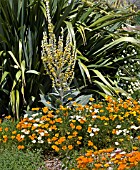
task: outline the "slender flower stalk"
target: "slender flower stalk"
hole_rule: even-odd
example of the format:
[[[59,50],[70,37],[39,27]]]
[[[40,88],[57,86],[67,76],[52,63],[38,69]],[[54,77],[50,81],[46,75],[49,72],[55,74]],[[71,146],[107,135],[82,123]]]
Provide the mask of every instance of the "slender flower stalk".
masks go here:
[[[72,46],[72,45],[69,32],[66,38],[66,43],[64,47],[64,31],[62,27],[61,36],[60,35],[57,43],[56,37],[53,31],[54,29],[54,27],[51,21],[49,6],[49,2],[50,1],[46,0],[46,9],[48,25],[48,32],[44,31],[43,33],[42,48],[42,58],[44,65],[45,68],[52,81],[52,85],[56,93],[57,92],[60,96],[61,102],[63,102],[63,100],[64,92],[65,92],[70,89],[70,85],[74,77],[74,70],[76,59],[76,57],[75,46]]]

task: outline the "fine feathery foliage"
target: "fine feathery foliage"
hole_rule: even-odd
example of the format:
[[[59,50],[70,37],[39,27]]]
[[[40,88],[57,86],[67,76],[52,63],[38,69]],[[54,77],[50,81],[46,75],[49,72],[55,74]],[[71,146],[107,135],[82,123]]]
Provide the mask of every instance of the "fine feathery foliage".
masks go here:
[[[21,150],[19,150],[13,145],[5,148],[0,147],[0,169],[7,170],[36,170],[40,168],[43,170],[45,170],[46,169],[44,165],[44,161],[41,157],[41,153],[42,152],[38,151],[35,152],[28,150],[24,152]]]

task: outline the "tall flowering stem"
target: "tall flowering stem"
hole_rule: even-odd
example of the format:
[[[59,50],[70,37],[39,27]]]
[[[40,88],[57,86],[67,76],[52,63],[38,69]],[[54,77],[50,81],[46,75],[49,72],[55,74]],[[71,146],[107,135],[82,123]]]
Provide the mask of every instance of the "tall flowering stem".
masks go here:
[[[71,38],[69,32],[66,38],[66,42],[64,47],[64,34],[63,27],[61,33],[57,42],[56,37],[54,33],[54,27],[51,21],[49,5],[49,1],[47,0],[46,1],[46,10],[47,16],[46,18],[48,22],[48,32],[44,31],[43,33],[42,48],[42,58],[44,65],[45,68],[52,81],[52,85],[56,93],[57,92],[60,96],[61,102],[63,102],[64,94],[66,91],[70,89],[70,85],[74,77],[74,70],[76,59],[76,48],[72,44]]]

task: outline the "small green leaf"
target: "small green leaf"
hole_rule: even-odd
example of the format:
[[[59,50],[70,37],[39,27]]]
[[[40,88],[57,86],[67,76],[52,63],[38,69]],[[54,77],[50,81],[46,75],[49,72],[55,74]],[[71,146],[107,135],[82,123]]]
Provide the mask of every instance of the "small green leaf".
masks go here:
[[[77,97],[75,101],[80,104],[85,105],[89,102],[89,98],[93,97],[91,96],[93,95],[82,95],[78,97],[78,99]]]
[[[19,91],[17,90],[15,91],[16,95],[16,104],[15,102],[16,110],[16,118],[19,119],[19,104],[20,104]]]
[[[10,72],[5,71],[2,75],[1,81],[0,84],[1,84],[9,73]]]
[[[0,57],[4,52],[5,51],[0,51]]]
[[[22,44],[20,40],[19,43],[19,61],[21,65],[22,55]]]
[[[85,74],[82,67],[79,59],[78,60],[78,64],[83,78],[85,86],[86,85],[86,81]]]
[[[26,73],[35,74],[39,75],[41,73],[35,70],[29,70],[27,71],[26,72]]]
[[[16,110],[15,109],[16,98],[15,94],[15,90],[12,90],[10,93],[10,102],[12,109],[13,114],[15,115]]]
[[[108,87],[112,88],[112,87],[109,83],[101,73],[102,72],[100,72],[97,70],[90,69],[99,77],[97,78],[100,78]]]
[[[51,108],[53,108],[55,110],[57,109],[51,105],[51,102],[50,104],[48,103],[47,102],[44,96],[45,95],[41,95],[40,93],[40,98],[41,98],[40,102],[44,104],[44,106]]]
[[[113,93],[112,92],[107,86],[100,82],[95,80],[94,83],[98,85],[107,95],[112,96]]]
[[[92,28],[99,24],[101,24],[101,23],[106,21],[109,20],[110,20],[116,16],[114,14],[110,15],[112,14],[108,15],[107,15],[100,18],[88,27],[91,28]]]
[[[85,46],[86,42],[86,37],[84,27],[81,25],[80,24],[77,28],[81,35],[83,40],[83,43]]]
[[[74,30],[72,24],[69,22],[65,21],[65,22],[67,25],[68,31],[70,35],[71,41],[71,43],[72,41],[75,48],[76,51],[76,43]]]
[[[85,72],[87,76],[90,83],[91,83],[91,80],[89,71],[85,65],[79,60],[79,62],[82,68]]]
[[[139,47],[140,44],[140,40],[138,40],[132,37],[122,37],[118,39],[113,41],[113,42],[110,43],[106,45],[102,48],[95,52],[94,55],[100,52],[103,52],[104,50],[108,50],[114,46],[119,44],[123,42],[129,42]]]
[[[77,58],[77,59],[81,59],[88,62],[89,61],[88,58],[84,57],[81,52],[77,49],[76,48]]]
[[[21,76],[22,72],[19,70],[16,74],[15,79],[13,83],[12,90],[13,90],[19,80],[19,79]]]
[[[20,67],[20,66],[16,58],[12,52],[13,51],[8,51],[8,52],[18,67],[19,69]]]

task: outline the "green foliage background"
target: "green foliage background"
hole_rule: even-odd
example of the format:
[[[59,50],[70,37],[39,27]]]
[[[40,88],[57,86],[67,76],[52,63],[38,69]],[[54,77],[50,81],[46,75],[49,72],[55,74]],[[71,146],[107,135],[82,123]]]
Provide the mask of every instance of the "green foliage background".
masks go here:
[[[52,20],[56,37],[58,39],[62,26],[64,29],[64,34],[66,35],[67,31],[71,32],[71,38],[76,42],[77,54],[77,58],[75,70],[75,77],[71,88],[75,88],[83,94],[92,94],[96,97],[108,95],[118,96],[123,93],[127,96],[129,95],[121,88],[120,88],[115,80],[115,76],[118,70],[119,66],[123,64],[124,60],[128,60],[131,56],[123,58],[121,53],[130,46],[130,50],[136,47],[139,47],[140,41],[130,34],[122,29],[123,24],[134,24],[134,16],[139,15],[139,11],[135,10],[130,6],[123,8],[119,5],[116,9],[113,5],[109,5],[105,2],[95,1],[95,2],[83,0],[73,0],[70,2],[67,0],[51,0],[49,1]],[[41,43],[43,31],[47,29],[47,22],[45,18],[46,14],[46,8],[43,0],[1,0],[0,3],[0,78],[1,76],[0,85],[0,106],[1,114],[10,114],[18,119],[22,115],[24,110],[28,110],[32,107],[39,106],[38,102],[40,99],[39,94],[44,95],[52,91],[51,82],[48,76],[45,74],[43,65],[41,59]]]

